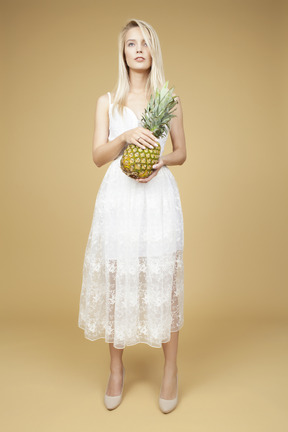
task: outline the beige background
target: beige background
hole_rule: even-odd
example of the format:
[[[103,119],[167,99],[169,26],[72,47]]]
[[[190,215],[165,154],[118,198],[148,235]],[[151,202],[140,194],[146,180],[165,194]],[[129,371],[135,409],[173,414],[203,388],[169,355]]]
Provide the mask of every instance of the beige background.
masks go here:
[[[140,2],[118,1],[11,1],[2,2],[2,103],[3,137],[1,145],[2,175],[2,284],[1,317],[4,396],[2,406],[5,430],[80,431],[105,430],[154,427],[160,430],[187,430],[217,432],[287,430],[287,317],[288,302],[287,281],[287,113],[287,1],[150,1]],[[166,78],[182,100],[187,147],[187,159],[184,165],[171,167],[179,188],[183,207],[185,235],[185,324],[180,332],[178,361],[181,398],[177,409],[166,417],[156,406],[161,381],[163,353],[143,344],[126,348],[124,355],[127,373],[123,403],[115,412],[107,412],[102,401],[109,371],[108,345],[102,340],[92,342],[84,339],[82,330],[77,328],[83,259],[98,189],[109,164],[97,169],[91,157],[95,105],[98,97],[113,88],[118,72],[117,36],[122,27],[130,17],[146,20],[155,27],[161,42]],[[172,151],[169,139],[165,153]]]

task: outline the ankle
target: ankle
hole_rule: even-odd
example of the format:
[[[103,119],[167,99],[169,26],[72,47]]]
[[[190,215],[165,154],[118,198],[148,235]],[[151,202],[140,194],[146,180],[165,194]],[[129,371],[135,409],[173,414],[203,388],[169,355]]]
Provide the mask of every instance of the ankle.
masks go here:
[[[177,374],[178,372],[178,368],[177,364],[173,363],[168,363],[166,362],[164,366],[164,373],[173,374]]]
[[[122,362],[118,362],[116,363],[110,364],[110,372],[113,373],[117,373],[115,374],[119,373],[122,374],[123,372],[124,366],[123,368],[123,364]]]

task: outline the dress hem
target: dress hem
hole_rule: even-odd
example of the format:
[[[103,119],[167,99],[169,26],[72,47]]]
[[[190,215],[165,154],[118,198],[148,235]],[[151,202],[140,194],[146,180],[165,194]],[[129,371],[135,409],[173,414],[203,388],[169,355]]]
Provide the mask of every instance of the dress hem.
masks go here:
[[[140,340],[137,342],[129,344],[130,343],[128,343],[122,347],[117,347],[113,345],[114,348],[119,349],[123,349],[127,346],[132,346],[136,345],[140,343],[143,343],[153,348],[162,348],[162,343],[166,343],[170,341],[171,339],[171,333],[173,333],[179,331],[184,325],[184,319],[177,330],[171,330],[170,332],[170,336],[168,340],[165,340],[160,343],[160,345],[152,345],[146,341],[142,341]],[[88,337],[85,333],[85,327],[79,324],[78,323],[78,327],[84,331],[84,338],[93,342],[94,341],[101,339],[105,339],[104,342],[107,343],[113,343],[113,341],[109,341],[105,336],[100,336],[92,339]]]

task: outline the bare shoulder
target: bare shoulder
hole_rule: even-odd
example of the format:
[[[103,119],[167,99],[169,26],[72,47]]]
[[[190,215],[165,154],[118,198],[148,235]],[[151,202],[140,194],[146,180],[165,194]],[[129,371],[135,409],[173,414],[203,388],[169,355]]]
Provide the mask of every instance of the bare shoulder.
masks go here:
[[[97,107],[98,107],[102,110],[104,109],[102,108],[107,108],[107,112],[108,110],[110,101],[109,98],[108,92],[107,92],[104,94],[99,96],[97,100]],[[113,103],[114,97],[114,93],[110,92],[111,102],[112,103]]]
[[[109,103],[109,97],[108,93],[106,93],[99,96],[96,103],[95,114],[98,119],[103,119],[103,117],[107,117],[108,119]]]
[[[95,115],[95,124],[94,141],[93,148],[95,149],[100,143],[107,142],[107,139],[109,131],[109,95],[106,93],[98,96],[96,104]]]
[[[109,97],[108,93],[106,93],[104,94],[99,96],[97,100],[97,105],[101,106],[102,108],[107,107],[108,107],[109,101]]]

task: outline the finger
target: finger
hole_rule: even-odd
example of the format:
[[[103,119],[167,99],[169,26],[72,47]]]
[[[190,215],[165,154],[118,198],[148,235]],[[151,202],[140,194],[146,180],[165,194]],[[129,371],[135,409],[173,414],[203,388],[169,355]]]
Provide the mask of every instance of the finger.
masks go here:
[[[156,147],[158,147],[160,144],[156,137],[146,134],[145,135],[144,139],[152,145]]]
[[[161,158],[151,167],[154,169],[159,169],[164,166],[164,163],[162,159]]]
[[[151,175],[145,179],[141,179],[140,178],[139,183],[146,183],[150,181],[155,175]]]
[[[145,183],[151,180],[157,173],[157,171],[155,171],[148,177],[143,179],[139,179],[136,181],[143,183]]]
[[[134,144],[140,148],[143,149],[145,149],[145,145],[144,145],[141,143],[139,141],[140,138],[136,139],[134,139]]]
[[[141,141],[145,147],[147,147],[151,149],[155,148],[156,147],[145,140],[143,138]]]
[[[150,148],[160,148],[160,144],[161,143],[150,140],[150,138],[146,136],[144,139],[144,137],[140,137],[142,138],[141,141],[142,144]]]
[[[139,147],[143,149],[147,148],[145,147],[154,148],[153,145],[152,145],[147,142],[147,138],[140,135],[136,136],[135,135],[134,142],[138,147]]]
[[[147,142],[147,138],[139,137],[137,140],[136,138],[136,142],[140,144],[142,147],[140,148],[144,148],[147,147],[153,149],[154,147],[154,146]]]
[[[145,182],[149,181],[158,174],[159,171],[164,164],[162,165],[161,160],[160,162],[154,165],[153,164],[153,168],[155,168],[150,176],[145,179],[138,179],[139,182]],[[158,166],[159,165],[161,166]]]
[[[158,140],[150,130],[145,128],[139,128],[142,129],[142,132],[145,136],[146,134],[145,138],[145,140],[147,136],[147,141],[148,141],[152,144],[159,144]]]

